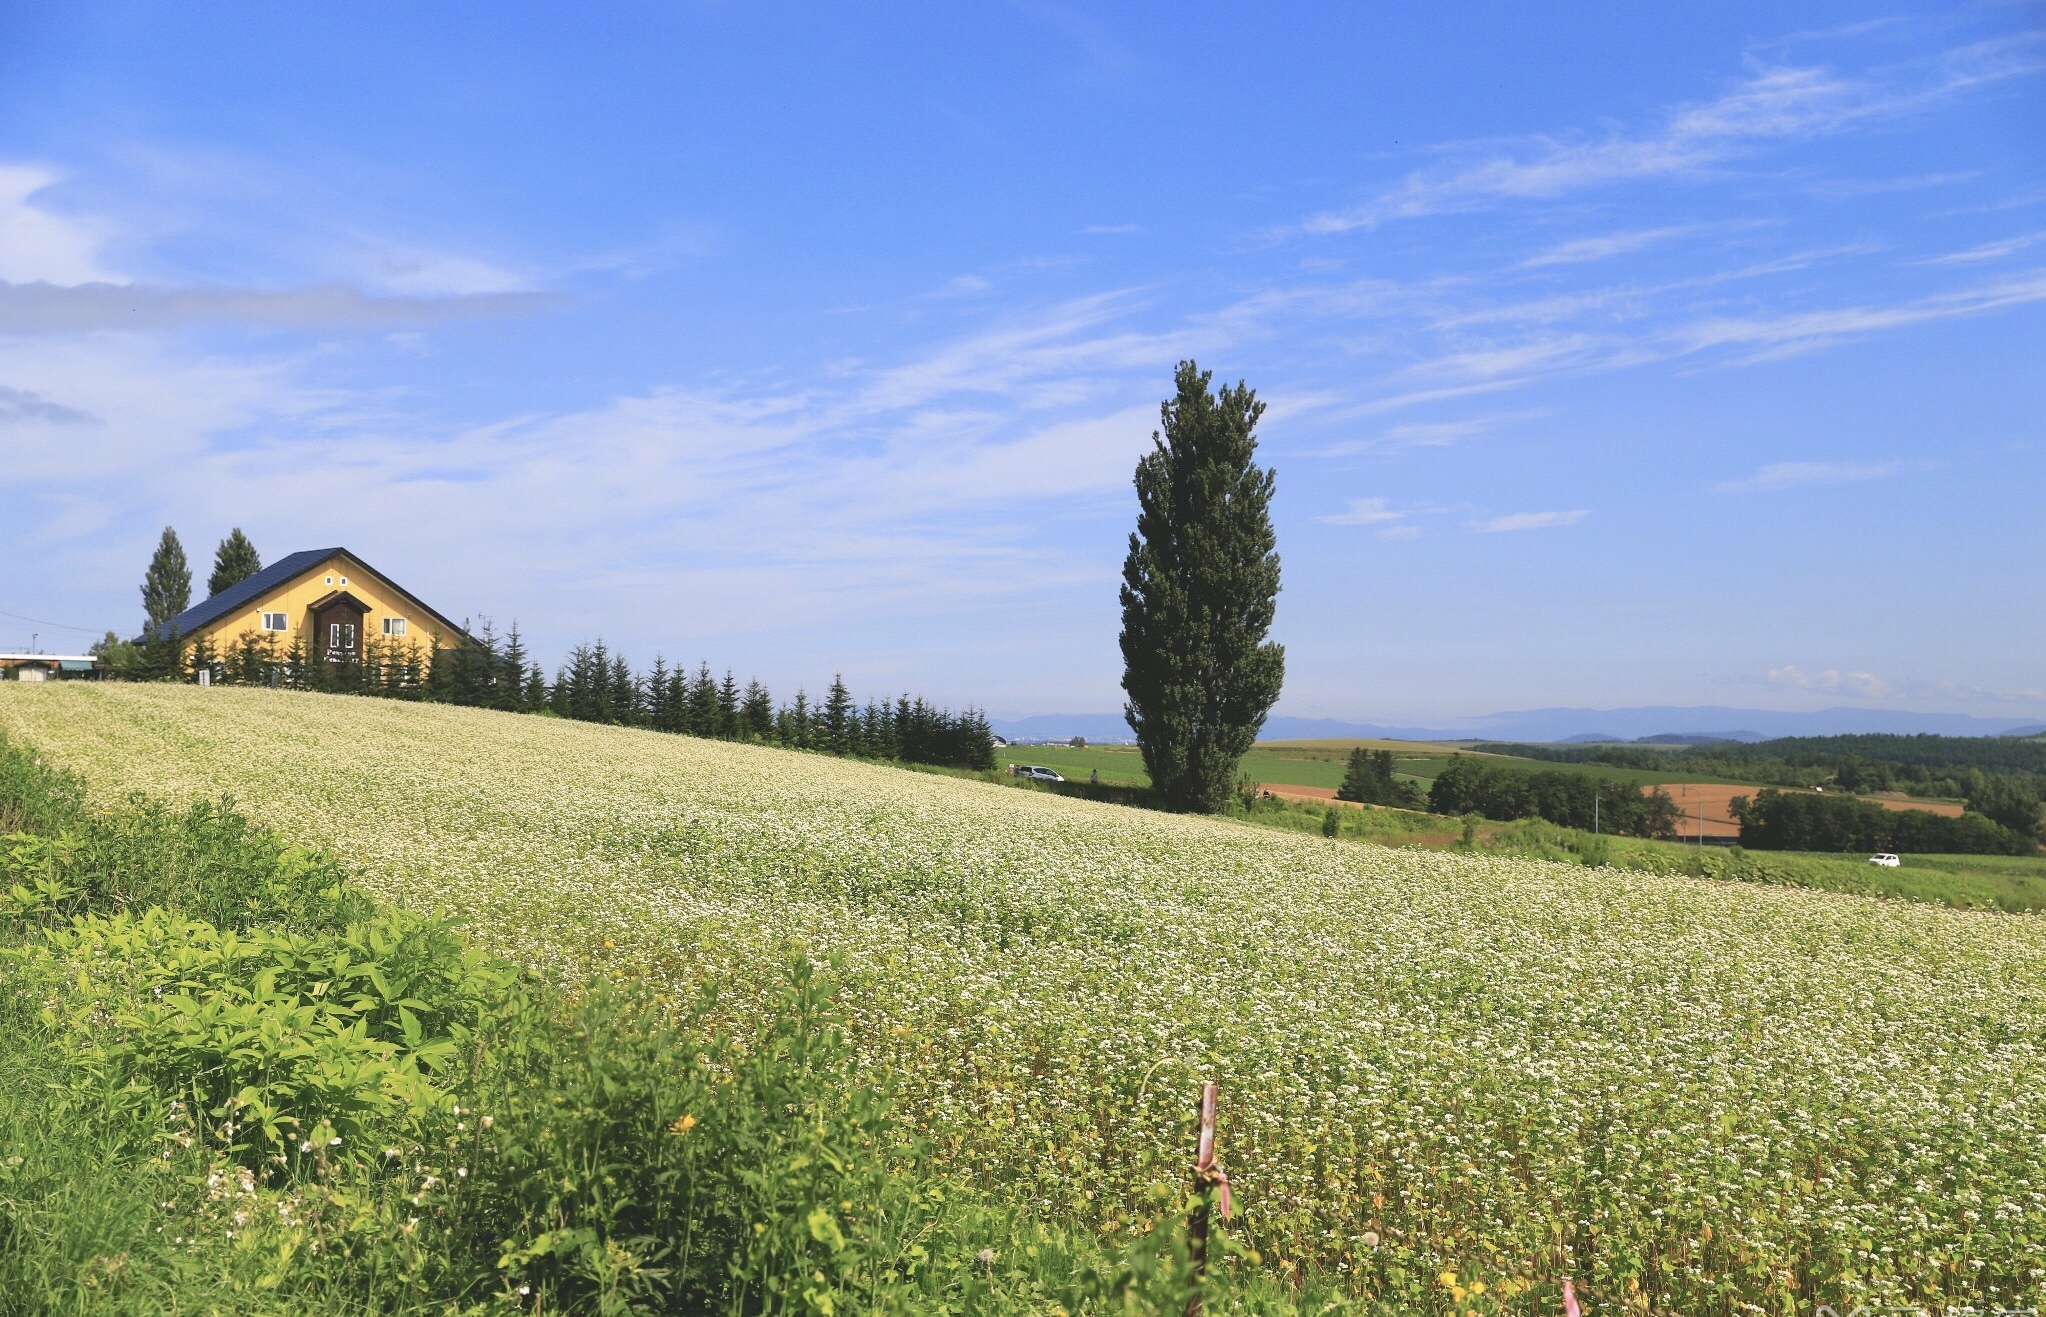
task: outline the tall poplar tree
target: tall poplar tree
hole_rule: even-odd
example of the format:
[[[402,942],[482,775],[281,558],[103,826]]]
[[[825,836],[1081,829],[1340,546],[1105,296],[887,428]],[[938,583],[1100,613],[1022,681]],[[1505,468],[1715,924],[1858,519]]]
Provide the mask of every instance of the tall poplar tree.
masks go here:
[[[1175,372],[1176,396],[1161,405],[1162,427],[1134,473],[1140,516],[1130,539],[1120,597],[1127,715],[1155,789],[1168,809],[1215,813],[1225,808],[1237,767],[1281,690],[1284,668],[1283,647],[1266,639],[1280,586],[1280,567],[1269,513],[1275,475],[1255,465],[1255,428],[1264,407],[1243,383],[1209,394],[1211,375],[1187,360]]]
[[[235,527],[217,548],[213,570],[208,583],[209,598],[261,571],[262,564],[256,548],[239,527]]]
[[[147,632],[152,633],[190,606],[191,574],[185,553],[174,529],[166,525],[146,572],[141,591],[147,623]]]

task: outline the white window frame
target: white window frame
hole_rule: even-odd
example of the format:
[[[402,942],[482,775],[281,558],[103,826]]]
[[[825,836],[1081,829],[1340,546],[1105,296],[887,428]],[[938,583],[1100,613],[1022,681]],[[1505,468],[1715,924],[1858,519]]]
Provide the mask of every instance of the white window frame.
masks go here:
[[[382,633],[385,637],[400,638],[407,636],[407,619],[402,617],[384,617],[382,621]]]
[[[356,623],[330,622],[329,642],[328,647],[330,651],[354,650],[355,646]],[[346,632],[345,644],[343,634],[344,628]]]
[[[261,629],[265,632],[284,632],[289,630],[288,615],[283,612],[276,612],[264,611],[261,615]]]

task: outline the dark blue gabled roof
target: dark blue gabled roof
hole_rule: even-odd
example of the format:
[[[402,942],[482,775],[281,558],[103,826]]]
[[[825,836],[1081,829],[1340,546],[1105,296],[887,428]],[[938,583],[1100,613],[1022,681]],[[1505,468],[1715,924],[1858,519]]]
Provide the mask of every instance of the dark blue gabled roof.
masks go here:
[[[251,576],[189,608],[157,629],[156,638],[165,639],[173,634],[188,636],[222,618],[240,611],[260,596],[289,583],[332,557],[343,554],[369,571],[375,570],[342,546],[292,553]],[[450,631],[457,635],[466,634],[449,622]]]

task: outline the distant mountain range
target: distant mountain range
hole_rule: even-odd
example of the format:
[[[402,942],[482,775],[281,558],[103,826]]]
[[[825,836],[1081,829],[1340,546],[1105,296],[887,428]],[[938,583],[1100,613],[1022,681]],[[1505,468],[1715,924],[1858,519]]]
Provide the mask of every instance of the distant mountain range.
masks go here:
[[[1648,740],[1685,743],[1713,739],[1755,741],[1784,736],[1815,736],[1866,733],[1933,734],[1957,736],[2034,735],[2046,733],[2046,725],[2022,719],[1842,707],[1801,713],[1705,706],[1650,706],[1618,709],[1554,708],[1490,714],[1430,728],[1277,715],[1267,720],[1260,739],[1502,740],[1540,743]],[[1127,742],[1134,738],[1120,714],[1075,713],[992,719],[994,731],[1012,741],[1065,741],[1077,736],[1101,743]]]

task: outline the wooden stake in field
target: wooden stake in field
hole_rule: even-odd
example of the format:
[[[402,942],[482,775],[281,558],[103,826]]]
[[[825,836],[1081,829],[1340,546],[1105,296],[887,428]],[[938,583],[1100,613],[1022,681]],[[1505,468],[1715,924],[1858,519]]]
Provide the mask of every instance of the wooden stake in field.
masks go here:
[[[1211,1200],[1219,1207],[1221,1217],[1225,1222],[1233,1215],[1228,1178],[1218,1164],[1216,1152],[1217,1084],[1208,1082],[1203,1085],[1199,1111],[1200,1123],[1193,1177],[1194,1204],[1189,1223],[1190,1291],[1186,1307],[1186,1317],[1199,1317],[1203,1310],[1209,1231],[1209,1213]]]

